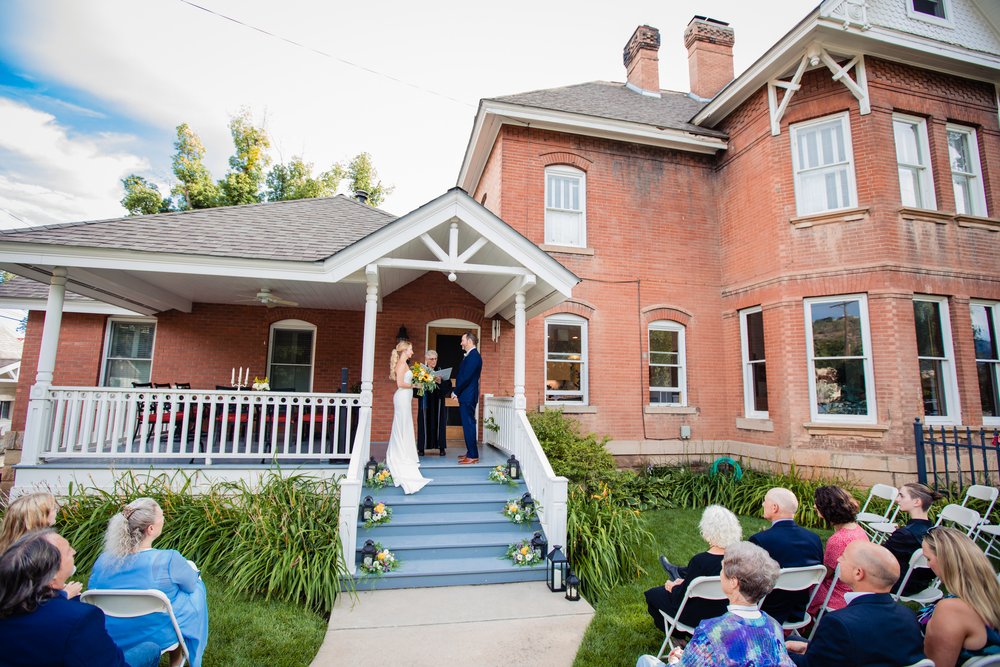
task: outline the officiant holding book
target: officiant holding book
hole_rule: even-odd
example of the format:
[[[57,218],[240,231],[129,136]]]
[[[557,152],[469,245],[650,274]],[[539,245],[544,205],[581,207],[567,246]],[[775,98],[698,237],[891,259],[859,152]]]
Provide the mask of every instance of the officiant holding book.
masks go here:
[[[417,435],[417,445],[418,455],[425,455],[425,449],[439,449],[439,456],[445,456],[447,443],[446,433],[447,425],[447,411],[445,400],[452,394],[452,384],[449,374],[438,371],[438,353],[434,350],[428,350],[425,355],[424,365],[435,371],[435,381],[439,388],[435,391],[426,391],[422,397],[416,397],[418,402]]]

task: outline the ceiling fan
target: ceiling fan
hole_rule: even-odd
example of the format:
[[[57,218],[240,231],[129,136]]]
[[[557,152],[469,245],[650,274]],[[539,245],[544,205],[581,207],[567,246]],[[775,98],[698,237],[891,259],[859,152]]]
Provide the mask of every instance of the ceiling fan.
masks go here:
[[[256,300],[261,304],[271,308],[278,306],[284,306],[295,307],[299,305],[298,302],[281,298],[273,294],[269,288],[263,287],[256,293],[254,299],[247,300]]]

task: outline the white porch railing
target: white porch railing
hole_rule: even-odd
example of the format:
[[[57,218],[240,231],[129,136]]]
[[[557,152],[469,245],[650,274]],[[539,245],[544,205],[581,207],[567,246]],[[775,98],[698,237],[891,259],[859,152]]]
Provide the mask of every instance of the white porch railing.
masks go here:
[[[371,409],[362,409],[353,446],[347,475],[340,480],[340,505],[339,528],[341,543],[347,568],[350,574],[354,574],[356,570],[355,556],[357,545],[357,524],[363,484],[364,467],[370,456],[370,429]]]
[[[176,460],[197,458],[209,466],[214,461],[253,458],[311,460],[350,459],[350,441],[357,429],[360,394],[340,394],[216,391],[157,389],[124,389],[65,387],[51,387],[47,395],[51,408],[46,432],[39,438],[39,458]]]
[[[549,544],[566,547],[567,527],[567,478],[555,475],[524,412],[514,409],[514,398],[486,396],[484,414],[488,420],[491,415],[499,427],[499,431],[484,430],[484,441],[516,457],[521,467],[528,490],[542,509],[539,519]]]

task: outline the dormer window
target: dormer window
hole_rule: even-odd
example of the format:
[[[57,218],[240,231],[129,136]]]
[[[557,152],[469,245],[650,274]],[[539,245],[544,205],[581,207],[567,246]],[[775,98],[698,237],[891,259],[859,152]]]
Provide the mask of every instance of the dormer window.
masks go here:
[[[951,0],[905,0],[908,17],[920,20],[951,27],[952,21]]]

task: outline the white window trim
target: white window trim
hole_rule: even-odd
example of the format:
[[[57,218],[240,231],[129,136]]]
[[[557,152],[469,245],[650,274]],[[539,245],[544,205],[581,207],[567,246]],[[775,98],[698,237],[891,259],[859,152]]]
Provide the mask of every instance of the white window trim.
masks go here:
[[[589,405],[589,341],[588,337],[589,321],[585,318],[570,314],[557,314],[545,318],[544,378],[545,386],[543,391],[544,403],[551,406],[568,405]],[[581,330],[581,384],[582,400],[552,401],[548,400],[549,391],[547,385],[548,380],[547,367],[549,361],[548,352],[548,327],[550,323],[580,326]]]
[[[756,306],[739,311],[740,317],[741,356],[743,375],[744,401],[744,416],[749,419],[769,419],[769,411],[762,411],[754,409],[753,382],[752,368],[749,358],[749,346],[747,320],[748,316],[757,313],[762,313],[762,307]],[[765,348],[765,358],[762,363],[766,366],[767,353]]]
[[[994,323],[994,330],[1000,338],[1000,301],[994,301],[978,299],[974,299],[970,301],[970,305],[978,305],[992,308]],[[1000,425],[1000,416],[991,417],[982,415],[983,425],[995,426]],[[974,358],[975,363],[979,363],[978,357]],[[997,340],[997,345],[1000,346],[1000,340]],[[1000,391],[1000,386],[994,390]],[[983,360],[992,362],[995,360]],[[1000,364],[1000,360],[994,363]],[[970,311],[970,320],[971,318],[971,309]]]
[[[945,356],[942,360],[943,383],[945,390],[945,399],[948,410],[947,415],[933,416],[924,416],[924,422],[928,424],[961,424],[961,411],[951,327],[950,313],[948,299],[944,297],[925,295],[914,295],[913,301],[937,302],[940,306],[939,312],[941,317],[942,341],[944,348]],[[920,357],[917,356],[918,366]]]
[[[978,137],[976,129],[969,126],[950,124],[946,124],[946,132],[956,132],[966,134],[969,139],[970,158],[974,169],[971,185],[973,186],[973,202],[974,210],[962,215],[988,217],[988,210],[983,182],[984,176],[980,156]],[[949,180],[952,184],[952,190],[954,193],[953,177],[954,173],[951,168],[949,155]],[[955,210],[959,209],[956,202]]]
[[[157,318],[141,317],[109,317],[106,322],[100,372],[99,378],[100,386],[106,386],[106,375],[108,356],[110,349],[112,327],[114,322],[126,322],[133,323],[150,322],[156,325],[150,359],[150,377],[149,381],[151,382],[153,377],[156,343],[158,336],[158,322]]]
[[[647,380],[648,378],[648,367],[652,365],[651,358],[651,351],[649,347],[649,332],[654,331],[674,331],[678,333],[678,390],[680,394],[680,401],[672,403],[651,403],[647,392],[647,401],[649,406],[661,406],[684,407],[688,405],[688,397],[686,385],[686,327],[682,324],[669,320],[657,320],[649,324],[647,328]],[[655,388],[663,390],[670,390],[673,388]],[[654,387],[650,385],[649,392],[653,391]]]
[[[796,206],[798,216],[813,215],[818,215],[840,210],[845,210],[858,207],[857,190],[850,121],[848,112],[835,114],[798,123],[790,126],[790,146],[792,154],[792,160]],[[804,213],[799,197],[801,176],[798,162],[797,137],[798,132],[816,125],[827,123],[835,119],[840,121],[843,127],[844,145],[844,152],[846,159],[848,180],[849,200],[846,206]]]
[[[586,179],[586,172],[577,168],[566,165],[550,165],[544,169],[544,202],[545,219],[543,223],[543,243],[547,245],[586,248],[587,244],[586,195],[587,186]],[[549,236],[548,210],[563,212],[577,212],[571,209],[552,209],[548,208],[549,194],[548,174],[555,174],[561,176],[578,178],[580,183],[580,217],[579,244],[558,243]]]
[[[893,123],[900,121],[916,126],[918,130],[917,136],[920,143],[918,147],[926,164],[914,165],[905,165],[909,167],[919,167],[919,181],[920,193],[923,200],[919,208],[926,210],[937,210],[936,196],[933,179],[933,173],[926,119],[899,113],[893,113]],[[902,204],[902,193],[900,189],[900,199]],[[897,158],[897,177],[899,163]]]
[[[807,361],[807,373],[809,388],[811,422],[820,423],[877,424],[877,410],[875,385],[872,358],[869,317],[866,294],[846,294],[804,299],[804,309]],[[868,415],[842,415],[820,414],[817,409],[817,400],[813,351],[813,337],[811,311],[812,304],[851,300],[859,300],[860,306],[862,343],[865,353],[863,360],[866,386],[866,396],[868,403]]]
[[[308,393],[313,391],[316,360],[317,329],[316,325],[302,320],[291,319],[274,322],[269,326],[268,353],[265,372],[269,379],[273,381],[270,377],[272,361],[272,355],[274,347],[274,333],[276,329],[285,330],[313,331],[309,383]]]
[[[944,8],[945,19],[914,10],[913,5],[913,0],[905,0],[905,4],[906,12],[909,18],[950,28],[954,28],[953,14],[951,0],[941,0]]]

